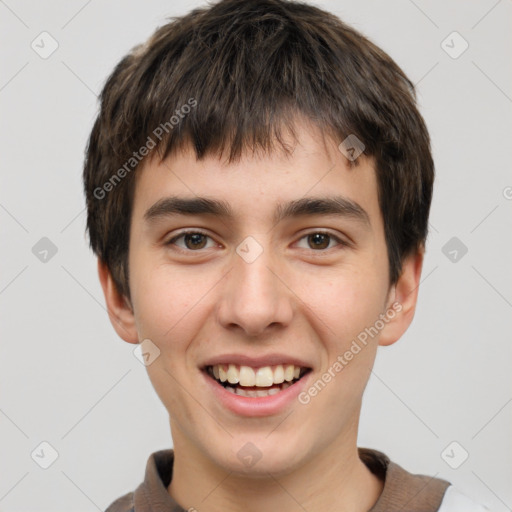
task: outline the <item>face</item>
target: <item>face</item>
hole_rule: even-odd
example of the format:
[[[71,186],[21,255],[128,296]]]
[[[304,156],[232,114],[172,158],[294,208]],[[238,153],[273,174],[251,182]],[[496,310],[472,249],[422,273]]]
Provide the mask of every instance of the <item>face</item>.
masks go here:
[[[155,389],[169,413],[175,450],[187,450],[226,470],[257,475],[268,471],[283,475],[336,446],[355,445],[362,396],[372,367],[378,342],[395,319],[362,342],[361,333],[373,326],[392,308],[395,290],[389,286],[388,260],[382,217],[378,204],[376,174],[371,160],[361,158],[353,169],[334,143],[323,144],[318,134],[303,127],[292,155],[248,156],[231,165],[210,157],[198,163],[190,150],[160,163],[153,159],[137,172],[129,250],[130,287],[133,310],[133,328],[139,341],[147,339],[161,352],[146,368]]]

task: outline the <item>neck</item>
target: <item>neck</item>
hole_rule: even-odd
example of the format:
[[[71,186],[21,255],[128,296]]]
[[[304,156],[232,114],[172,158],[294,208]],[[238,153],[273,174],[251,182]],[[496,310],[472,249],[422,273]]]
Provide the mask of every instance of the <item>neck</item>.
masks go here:
[[[167,490],[175,501],[186,509],[196,509],[202,512],[259,512],[263,510],[300,511],[308,510],[366,512],[372,508],[378,499],[383,489],[383,482],[371,472],[359,458],[356,444],[357,426],[351,436],[346,432],[332,443],[326,446],[304,463],[285,475],[275,475],[268,473],[254,477],[228,471],[218,465],[201,451],[189,440],[173,429],[174,452],[173,478]]]

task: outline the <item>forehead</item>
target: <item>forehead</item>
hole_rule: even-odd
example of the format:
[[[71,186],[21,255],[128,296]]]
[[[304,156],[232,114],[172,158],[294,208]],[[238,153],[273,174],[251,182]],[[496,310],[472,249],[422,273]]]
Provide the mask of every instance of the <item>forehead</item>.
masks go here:
[[[314,198],[332,198],[345,203],[346,211],[359,208],[372,224],[379,216],[377,185],[373,158],[359,157],[355,165],[348,161],[335,142],[322,136],[319,131],[299,124],[296,129],[297,141],[289,144],[293,148],[289,155],[277,150],[267,154],[246,153],[238,161],[229,163],[220,156],[208,156],[198,161],[191,146],[185,146],[182,151],[170,155],[162,163],[156,158],[147,161],[136,173],[133,213],[135,219],[147,220],[151,209],[155,210],[167,198],[210,198],[224,204],[227,216],[235,215],[240,218],[266,217],[275,221],[290,206],[290,202]]]

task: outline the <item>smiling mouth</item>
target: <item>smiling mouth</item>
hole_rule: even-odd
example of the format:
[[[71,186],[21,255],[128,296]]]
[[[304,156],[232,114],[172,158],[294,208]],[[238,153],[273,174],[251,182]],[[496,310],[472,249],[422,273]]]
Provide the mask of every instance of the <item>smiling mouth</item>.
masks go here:
[[[216,364],[218,365],[208,366],[204,369],[209,376],[228,391],[239,396],[255,398],[275,395],[293,385],[311,371],[311,368],[295,366],[296,365],[279,365],[256,368],[231,364]]]

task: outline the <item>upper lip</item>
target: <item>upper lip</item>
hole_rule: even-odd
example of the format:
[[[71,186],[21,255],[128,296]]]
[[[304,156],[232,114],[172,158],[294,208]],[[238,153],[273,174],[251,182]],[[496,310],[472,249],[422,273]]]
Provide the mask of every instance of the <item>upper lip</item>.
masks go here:
[[[285,354],[281,354],[277,353],[251,357],[246,355],[233,353],[231,354],[222,354],[208,359],[200,366],[203,368],[220,364],[234,364],[242,366],[247,366],[257,368],[268,366],[280,365],[292,365],[307,368],[311,368],[310,364],[296,357]]]

